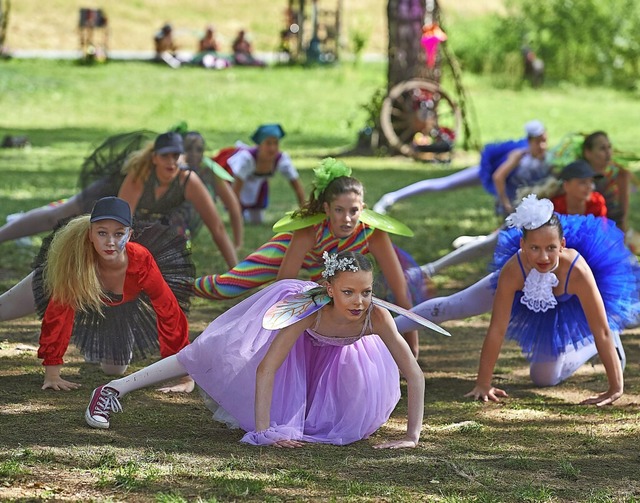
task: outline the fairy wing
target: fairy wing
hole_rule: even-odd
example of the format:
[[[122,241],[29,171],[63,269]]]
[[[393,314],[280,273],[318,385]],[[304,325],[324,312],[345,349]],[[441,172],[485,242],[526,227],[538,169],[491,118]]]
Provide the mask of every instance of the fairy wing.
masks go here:
[[[270,330],[276,330],[284,328],[293,324],[311,315],[329,303],[330,299],[323,288],[318,287],[286,297],[269,308],[264,315],[262,323],[263,328]]]
[[[277,233],[297,230],[315,225],[323,221],[326,217],[325,213],[320,213],[304,217],[293,216],[293,212],[289,212],[272,226],[272,230]]]
[[[264,329],[273,330],[278,330],[291,325],[311,315],[329,303],[331,299],[322,288],[314,288],[309,290],[286,297],[269,308],[264,314],[262,324]],[[450,337],[450,333],[436,324],[417,314],[391,303],[373,296],[373,303],[405,317],[425,327]]]
[[[380,214],[369,209],[364,208],[359,219],[366,224],[374,228],[393,234],[410,237],[414,237],[414,232],[407,226],[403,223],[389,216]]]
[[[210,158],[206,156],[203,157],[203,162],[207,167],[213,171],[215,175],[224,180],[229,182],[233,182],[234,180],[233,176],[228,173],[222,166]]]
[[[394,304],[376,297],[373,297],[373,303],[405,317],[425,327],[440,333],[446,336],[451,336],[451,334],[447,331],[436,324],[417,314]]]

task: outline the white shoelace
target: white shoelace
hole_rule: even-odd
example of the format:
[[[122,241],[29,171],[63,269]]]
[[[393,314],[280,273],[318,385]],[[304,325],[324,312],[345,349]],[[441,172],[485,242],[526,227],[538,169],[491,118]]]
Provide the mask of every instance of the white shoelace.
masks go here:
[[[108,416],[109,411],[118,412],[122,412],[122,407],[118,399],[117,394],[110,390],[105,390],[103,389],[99,398],[96,405],[96,409],[94,414],[105,414]]]

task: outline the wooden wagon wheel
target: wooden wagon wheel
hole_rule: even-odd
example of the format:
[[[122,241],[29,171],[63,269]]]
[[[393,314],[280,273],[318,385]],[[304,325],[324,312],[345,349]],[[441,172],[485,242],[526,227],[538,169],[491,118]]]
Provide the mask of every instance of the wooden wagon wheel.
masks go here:
[[[381,128],[391,147],[409,157],[424,158],[423,152],[416,150],[413,144],[416,133],[423,132],[430,127],[430,122],[434,121],[441,128],[447,128],[455,133],[455,139],[459,136],[461,125],[461,114],[457,105],[435,82],[419,79],[415,79],[402,82],[393,87],[383,102],[381,109],[380,122]]]

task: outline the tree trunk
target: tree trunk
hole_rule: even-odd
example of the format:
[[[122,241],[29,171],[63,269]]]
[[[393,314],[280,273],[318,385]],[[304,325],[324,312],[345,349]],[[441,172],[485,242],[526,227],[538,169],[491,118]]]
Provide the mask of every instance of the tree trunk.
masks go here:
[[[387,8],[388,24],[388,50],[387,93],[399,83],[416,78],[430,79],[439,85],[441,71],[440,50],[438,53],[435,66],[431,69],[427,66],[425,52],[421,43],[422,31],[424,23],[439,22],[439,10],[437,0],[388,0]],[[370,116],[366,127],[360,131],[357,146],[338,155],[372,155],[388,148],[389,144],[380,126],[380,109],[385,95],[375,94],[367,107]]]
[[[425,61],[425,53],[421,44],[422,28],[425,23],[425,16],[437,21],[439,17],[437,1],[430,0],[389,0],[387,7],[389,40],[388,51],[388,64],[387,87],[388,91],[400,82],[414,78],[427,78],[439,83],[440,77],[440,66],[438,61],[433,69],[428,68]]]
[[[10,0],[0,0],[0,55],[2,55],[6,37],[10,7]]]

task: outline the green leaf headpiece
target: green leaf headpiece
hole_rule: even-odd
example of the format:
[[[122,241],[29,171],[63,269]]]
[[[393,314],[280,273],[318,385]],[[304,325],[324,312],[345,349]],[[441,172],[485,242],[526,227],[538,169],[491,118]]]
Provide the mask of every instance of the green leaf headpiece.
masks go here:
[[[343,162],[330,157],[322,160],[317,168],[314,168],[314,194],[317,200],[333,179],[343,176],[350,176],[352,171],[351,168],[347,167]]]

